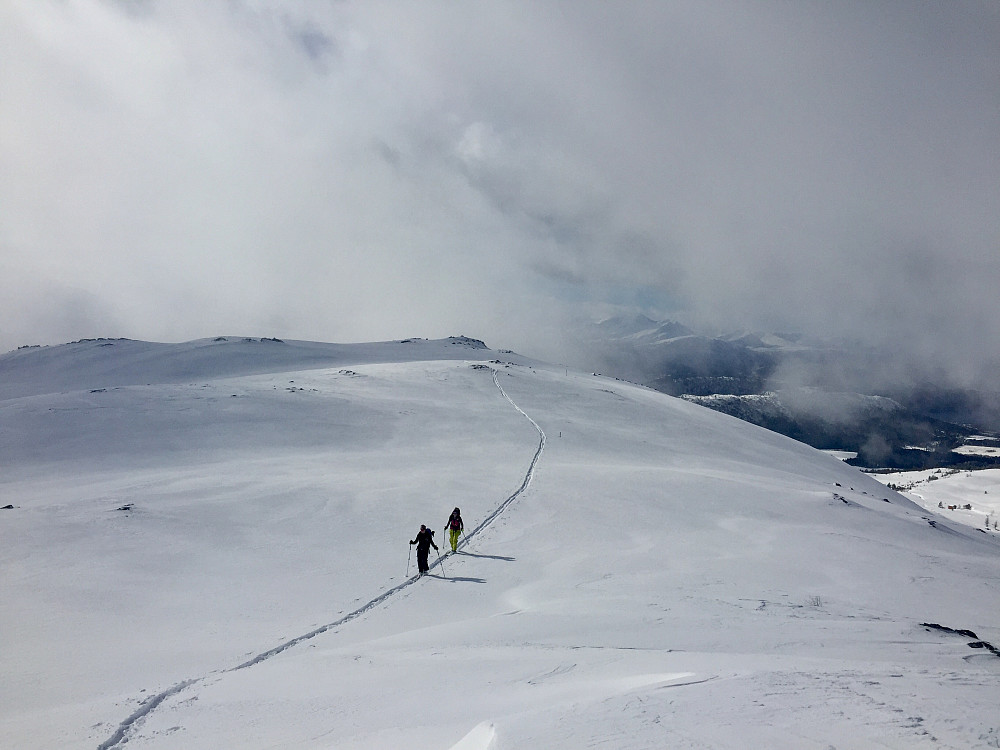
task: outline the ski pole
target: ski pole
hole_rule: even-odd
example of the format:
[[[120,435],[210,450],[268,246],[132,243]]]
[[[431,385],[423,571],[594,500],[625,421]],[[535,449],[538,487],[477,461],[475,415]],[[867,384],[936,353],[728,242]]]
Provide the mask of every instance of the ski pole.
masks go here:
[[[438,559],[439,563],[441,566],[444,577],[447,578],[447,574],[445,569],[444,566],[443,559],[441,556],[440,550],[438,550]]]
[[[410,545],[409,548],[406,575],[408,579],[409,575],[410,560],[412,556],[412,545]]]

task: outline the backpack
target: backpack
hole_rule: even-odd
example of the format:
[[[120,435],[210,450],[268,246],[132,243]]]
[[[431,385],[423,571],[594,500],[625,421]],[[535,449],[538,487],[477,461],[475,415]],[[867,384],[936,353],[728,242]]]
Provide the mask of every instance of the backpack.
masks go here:
[[[453,513],[449,521],[449,528],[455,530],[460,529],[462,525],[461,516]]]

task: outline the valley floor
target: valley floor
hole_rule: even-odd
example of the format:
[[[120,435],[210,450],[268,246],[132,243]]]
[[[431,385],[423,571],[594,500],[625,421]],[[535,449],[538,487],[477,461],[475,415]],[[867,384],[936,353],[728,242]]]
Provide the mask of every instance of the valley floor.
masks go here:
[[[987,469],[975,471],[968,471],[945,469],[929,469],[920,471],[882,473],[871,475],[881,482],[899,491],[928,511],[964,525],[1000,534],[1000,469]]]

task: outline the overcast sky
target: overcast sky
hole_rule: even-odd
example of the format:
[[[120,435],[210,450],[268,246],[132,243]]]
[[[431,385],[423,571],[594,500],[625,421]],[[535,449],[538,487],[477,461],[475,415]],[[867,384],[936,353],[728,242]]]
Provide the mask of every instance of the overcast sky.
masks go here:
[[[569,317],[629,309],[699,325],[903,342],[910,353],[973,383],[986,377],[1000,352],[1000,4],[993,2],[433,2],[190,0],[4,0],[0,10],[0,350],[100,336],[176,341],[225,334],[349,341],[463,334],[534,354]]]

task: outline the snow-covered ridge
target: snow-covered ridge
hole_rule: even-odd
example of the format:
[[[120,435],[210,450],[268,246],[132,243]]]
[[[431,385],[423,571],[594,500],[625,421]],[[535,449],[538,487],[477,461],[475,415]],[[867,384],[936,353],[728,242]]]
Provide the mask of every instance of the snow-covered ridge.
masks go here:
[[[793,413],[809,415],[831,422],[851,421],[883,414],[891,414],[902,409],[899,403],[887,397],[847,393],[831,393],[815,388],[800,388],[746,395],[714,394],[705,396],[683,395],[684,400],[718,409],[745,418],[742,414],[760,413],[791,418]]]
[[[462,336],[436,340],[413,338],[386,342],[342,344],[232,336],[219,336],[180,343],[164,343],[119,339],[87,339],[57,346],[25,347],[0,356],[0,399],[63,391],[133,385],[187,382],[192,380],[332,367],[342,363],[366,363],[450,359],[485,359],[491,352],[483,341]]]
[[[744,747],[988,747],[1000,734],[992,709],[1000,659],[970,641],[998,644],[1000,549],[995,536],[951,523],[829,456],[765,430],[646,388],[482,349],[474,340],[405,341],[338,346],[240,339],[173,345],[91,342],[17,353],[48,356],[12,370],[51,378],[33,393],[0,400],[0,526],[0,630],[4,635],[0,746],[23,748],[397,748]],[[415,582],[408,543],[422,522],[439,531],[454,506],[460,506],[469,539]]]

